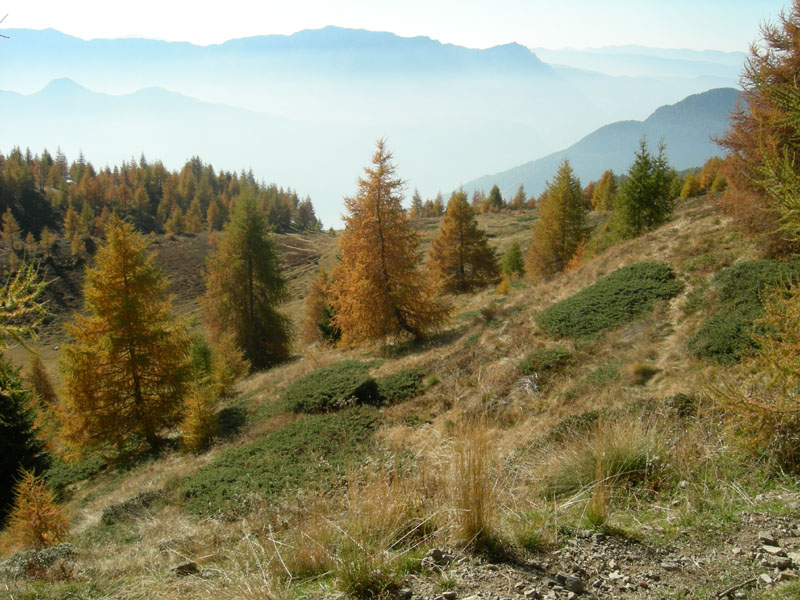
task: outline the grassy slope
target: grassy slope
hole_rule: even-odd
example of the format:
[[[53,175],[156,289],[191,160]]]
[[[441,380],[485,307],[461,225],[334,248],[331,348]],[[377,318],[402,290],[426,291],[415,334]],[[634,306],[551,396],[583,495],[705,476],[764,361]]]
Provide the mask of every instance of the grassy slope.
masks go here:
[[[587,524],[586,511],[593,496],[605,514],[607,532],[640,541],[655,552],[683,545],[699,555],[737,536],[742,510],[770,516],[790,512],[777,490],[756,496],[767,485],[762,471],[744,468],[720,430],[713,410],[683,422],[663,400],[679,393],[695,396],[702,409],[704,383],[718,368],[689,356],[685,344],[706,314],[704,308],[689,311],[693,292],[702,290],[715,271],[738,261],[759,257],[759,249],[741,239],[711,203],[696,199],[681,203],[674,219],[656,231],[614,247],[576,270],[535,286],[517,284],[508,296],[500,297],[490,290],[457,299],[451,329],[424,345],[362,348],[358,350],[306,349],[303,358],[267,372],[255,374],[240,385],[240,396],[228,402],[246,411],[248,419],[240,437],[224,442],[199,457],[172,453],[157,461],[144,462],[125,472],[111,471],[74,486],[69,506],[74,516],[73,531],[81,553],[77,581],[91,597],[255,597],[318,596],[337,582],[357,580],[356,567],[402,579],[405,568],[419,568],[419,554],[430,545],[464,547],[463,504],[457,492],[485,478],[493,482],[486,494],[494,511],[486,518],[504,546],[518,553],[562,546]],[[199,520],[189,514],[176,491],[186,477],[230,450],[264,438],[304,418],[284,411],[278,402],[282,388],[319,367],[349,358],[384,361],[372,371],[374,377],[416,367],[436,376],[422,396],[382,409],[384,424],[375,437],[371,458],[352,465],[326,484],[326,493],[290,492],[266,502],[253,499],[248,518]],[[686,284],[681,294],[641,318],[589,340],[553,340],[537,328],[533,314],[583,289],[619,267],[644,260],[669,264]],[[601,411],[616,439],[631,439],[661,458],[628,492],[611,487],[602,497],[585,487],[573,499],[541,497],[551,476],[584,452],[583,442],[611,443],[565,423],[579,423],[589,411]],[[335,252],[334,237],[289,235],[280,245],[293,253],[289,272],[294,292],[300,295],[315,271],[308,258],[330,265]],[[111,529],[98,524],[103,508],[150,489],[164,489],[168,501],[146,518]],[[729,559],[703,571],[691,596],[708,597],[755,572],[746,559]],[[533,391],[517,366],[534,351],[555,346],[568,350],[569,361]],[[481,222],[501,251],[515,239],[526,241],[531,215],[482,215]],[[477,431],[490,440],[485,458],[492,466],[476,478],[458,468],[458,448],[469,447]],[[195,559],[214,577],[175,579],[167,569],[185,558]],[[179,313],[196,312],[195,285],[187,283],[175,291]],[[428,242],[435,233],[435,219],[417,222]],[[692,589],[692,577],[674,574],[674,589]],[[295,317],[302,313],[300,298],[288,306]],[[408,526],[415,535],[396,538]],[[797,489],[784,480],[787,494]],[[186,269],[188,281],[196,269]]]

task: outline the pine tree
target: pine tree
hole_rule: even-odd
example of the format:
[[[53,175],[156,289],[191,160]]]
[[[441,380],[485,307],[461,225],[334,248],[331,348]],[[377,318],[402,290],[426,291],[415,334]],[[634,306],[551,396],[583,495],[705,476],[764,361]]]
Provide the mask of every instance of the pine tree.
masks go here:
[[[488,196],[487,201],[488,212],[498,212],[503,209],[505,204],[499,189],[498,185],[493,185],[490,191]]]
[[[91,447],[102,450],[112,447],[119,451],[137,436],[146,440],[151,447],[159,447],[161,433],[179,422],[187,389],[188,370],[187,359],[189,340],[184,326],[173,318],[165,292],[166,281],[155,263],[155,254],[146,255],[146,240],[128,224],[113,218],[107,233],[107,243],[97,254],[95,267],[87,269],[84,286],[85,315],[76,314],[67,331],[76,340],[62,351],[61,366],[64,382],[61,412],[66,441],[75,448]]]
[[[351,343],[379,340],[404,334],[420,338],[444,325],[449,314],[449,308],[436,298],[433,287],[419,268],[421,260],[418,235],[411,229],[408,217],[402,207],[403,181],[396,177],[391,153],[386,149],[384,141],[380,139],[370,167],[365,169],[366,176],[360,179],[358,195],[345,200],[348,214],[345,218],[346,229],[340,240],[342,261],[333,274],[333,324],[342,331],[344,341]]]
[[[215,251],[208,258],[206,278],[206,293],[203,301],[205,322],[212,336],[217,337],[225,331],[232,331],[236,343],[255,368],[265,368],[289,357],[292,332],[290,320],[275,308],[288,297],[285,281],[280,268],[278,255],[264,213],[257,210],[254,193],[248,189],[238,198],[233,214]]]
[[[527,252],[526,271],[529,277],[536,280],[548,277],[564,270],[585,235],[583,193],[579,180],[574,174],[568,160],[564,159],[554,179],[547,187],[539,208],[539,219],[534,223],[532,240]]]
[[[520,278],[524,276],[525,272],[524,265],[524,260],[519,241],[514,241],[504,254],[501,264],[501,272],[510,279],[516,277]]]
[[[39,550],[60,544],[66,540],[68,522],[61,508],[56,504],[54,495],[41,477],[37,477],[32,471],[22,469],[13,490],[14,496],[13,507],[9,515],[7,533],[13,545],[21,549]]]
[[[478,229],[474,211],[468,202],[465,191],[457,191],[452,194],[447,206],[447,211],[441,223],[438,234],[432,243],[427,266],[443,291],[451,293],[463,293],[496,281],[498,277],[498,267],[494,251],[490,248],[484,231]]]
[[[31,407],[30,393],[24,389],[18,370],[12,367],[2,355],[0,355],[0,526],[9,510],[13,499],[12,489],[20,468],[31,469],[41,466],[44,459],[44,447],[35,435],[34,414]]]
[[[659,144],[659,152],[655,157],[650,153],[644,136],[640,142],[639,150],[635,154],[635,159],[628,171],[627,177],[621,185],[614,208],[616,225],[620,234],[624,237],[635,237],[662,224],[672,212],[672,187],[677,175],[667,162],[664,143]]]

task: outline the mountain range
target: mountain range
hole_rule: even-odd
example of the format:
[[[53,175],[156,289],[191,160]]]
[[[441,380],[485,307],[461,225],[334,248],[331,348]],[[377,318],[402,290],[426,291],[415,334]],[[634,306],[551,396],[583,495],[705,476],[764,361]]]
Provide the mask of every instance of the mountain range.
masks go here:
[[[652,152],[656,152],[660,140],[666,144],[666,154],[672,166],[679,170],[702,165],[708,158],[723,153],[712,139],[719,136],[728,128],[728,114],[735,107],[741,93],[734,88],[721,88],[690,96],[676,104],[660,107],[643,121],[621,121],[601,127],[566,149],[496,174],[483,176],[464,185],[466,191],[478,189],[487,190],[496,183],[505,197],[511,197],[522,184],[529,193],[538,195],[564,159],[568,159],[576,175],[585,183],[599,178],[606,169],[613,169],[617,174],[624,173],[632,162],[640,140],[644,135]]]
[[[731,71],[741,57],[727,54],[710,61],[705,53],[681,53],[680,63],[701,65],[683,75],[655,70],[649,75],[623,76],[544,62],[532,50],[515,43],[477,51],[422,37],[406,38],[387,33],[329,27],[285,36],[258,36],[207,46],[139,39],[83,40],[52,30],[3,30],[11,39],[0,45],[0,136],[0,150],[19,145],[36,151],[60,147],[71,158],[81,151],[96,164],[117,164],[141,153],[174,169],[194,154],[227,171],[252,168],[256,176],[310,195],[324,222],[337,224],[343,196],[354,193],[356,180],[369,160],[376,138],[386,137],[401,176],[425,196],[452,189],[482,173],[498,172],[573,144],[592,130],[620,119],[643,119],[658,107],[713,87],[736,84]],[[639,52],[642,62],[674,60]]]

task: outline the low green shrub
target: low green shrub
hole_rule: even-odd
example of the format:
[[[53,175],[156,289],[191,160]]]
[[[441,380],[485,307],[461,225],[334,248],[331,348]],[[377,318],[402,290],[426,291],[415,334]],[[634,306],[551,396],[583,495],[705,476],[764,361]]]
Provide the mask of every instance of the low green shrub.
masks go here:
[[[99,457],[88,457],[75,462],[66,462],[55,458],[51,463],[49,467],[44,473],[44,478],[49,487],[54,491],[59,499],[64,499],[66,495],[66,488],[71,484],[88,479],[107,467],[107,463]]]
[[[150,508],[155,504],[163,499],[163,494],[159,491],[147,491],[139,494],[125,501],[107,506],[103,509],[101,516],[101,521],[104,525],[109,526],[119,522],[128,521],[133,521],[147,514]]]
[[[719,271],[713,278],[711,283],[716,293],[717,311],[705,320],[688,342],[689,349],[696,355],[720,364],[737,363],[745,351],[756,347],[751,335],[754,331],[754,321],[764,315],[762,299],[765,290],[779,286],[787,287],[793,282],[800,280],[800,261],[781,262],[773,260],[754,260],[741,263]]]
[[[572,296],[551,306],[538,314],[536,320],[539,326],[548,333],[555,336],[579,338],[588,338],[602,331],[618,327],[651,311],[656,301],[672,298],[680,292],[683,286],[669,266],[658,263],[637,263],[619,269]]]
[[[528,375],[537,374],[541,378],[544,374],[556,372],[566,365],[569,361],[570,357],[570,352],[563,348],[557,347],[555,348],[542,348],[528,355],[518,366],[523,375]]]
[[[412,398],[420,394],[423,390],[423,382],[425,378],[425,372],[420,369],[409,369],[377,379],[377,387],[378,395],[382,402],[390,403],[404,400]]]
[[[297,413],[323,413],[341,409],[358,404],[375,404],[379,402],[378,386],[376,382],[369,374],[369,370],[375,364],[348,360],[321,368],[289,385],[283,393],[282,398],[288,408]]]
[[[234,514],[247,514],[252,497],[270,498],[278,495],[286,490],[303,486],[329,486],[333,473],[342,473],[348,462],[367,449],[370,438],[379,421],[379,413],[371,407],[357,407],[336,413],[316,415],[305,417],[267,436],[249,444],[224,451],[211,463],[199,469],[185,480],[179,491],[189,512],[199,515]]]
[[[599,420],[601,413],[595,410],[591,410],[582,413],[571,415],[559,421],[556,425],[552,427],[545,437],[546,442],[553,443],[561,442],[573,436],[583,434],[590,430]]]

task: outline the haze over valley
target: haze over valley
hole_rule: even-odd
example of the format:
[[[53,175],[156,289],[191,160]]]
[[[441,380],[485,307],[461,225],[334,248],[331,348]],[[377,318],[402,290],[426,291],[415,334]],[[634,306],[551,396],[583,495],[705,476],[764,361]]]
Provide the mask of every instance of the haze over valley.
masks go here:
[[[389,33],[328,27],[285,35],[266,35],[207,46],[139,39],[86,41],[51,30],[5,30],[11,39],[0,46],[0,143],[4,148],[61,149],[71,158],[81,152],[97,165],[116,164],[143,154],[175,168],[195,154],[227,171],[252,168],[257,178],[294,188],[300,196],[310,195],[324,224],[338,226],[343,197],[353,193],[355,180],[375,138],[387,137],[402,167],[402,177],[425,197],[449,191],[487,174],[500,172],[562,150],[602,126],[616,121],[644,119],[659,107],[712,88],[735,86],[743,53],[655,50],[637,47],[599,51],[534,51],[515,43],[479,50],[446,44],[424,37],[405,38]],[[543,180],[526,188],[534,195],[543,190]]]

